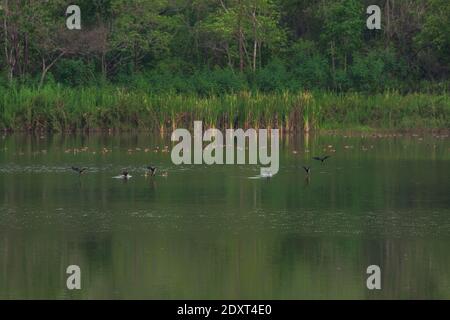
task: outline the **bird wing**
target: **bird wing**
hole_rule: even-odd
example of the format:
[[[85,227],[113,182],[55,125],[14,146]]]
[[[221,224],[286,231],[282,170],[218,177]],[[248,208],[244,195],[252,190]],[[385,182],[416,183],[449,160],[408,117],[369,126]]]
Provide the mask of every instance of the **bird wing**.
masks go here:
[[[318,160],[320,161],[323,160],[319,157],[313,157],[314,160]]]

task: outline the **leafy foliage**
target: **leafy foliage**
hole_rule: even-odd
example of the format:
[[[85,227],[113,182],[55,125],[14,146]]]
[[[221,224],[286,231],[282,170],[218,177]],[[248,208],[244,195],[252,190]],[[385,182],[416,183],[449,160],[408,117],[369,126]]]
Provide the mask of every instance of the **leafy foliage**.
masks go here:
[[[365,26],[366,13],[364,8],[373,3],[363,0],[208,0],[109,0],[77,0],[82,12],[82,31],[65,30],[65,8],[74,1],[64,0],[45,1],[33,0],[21,1],[1,0],[0,16],[0,44],[3,50],[0,56],[0,85],[6,86],[20,83],[42,87],[45,82],[53,81],[68,86],[88,85],[93,82],[131,87],[150,92],[174,92],[207,95],[213,93],[223,94],[247,90],[272,91],[314,89],[349,91],[380,92],[394,89],[403,92],[419,91],[424,89],[447,90],[450,72],[450,24],[448,20],[450,5],[448,0],[378,0],[374,2],[382,7],[382,30],[367,30]]]

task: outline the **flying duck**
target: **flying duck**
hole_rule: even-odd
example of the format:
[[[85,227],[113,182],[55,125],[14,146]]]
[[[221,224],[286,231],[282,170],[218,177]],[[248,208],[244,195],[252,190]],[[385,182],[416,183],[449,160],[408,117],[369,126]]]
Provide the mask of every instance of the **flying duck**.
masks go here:
[[[150,176],[154,176],[156,173],[157,168],[153,166],[147,166],[146,169],[148,170],[145,174],[145,176],[152,175]]]
[[[305,171],[307,176],[309,176],[311,169],[311,167],[302,166]]]
[[[313,157],[314,160],[317,160],[322,162],[322,163],[327,159],[331,157],[327,155],[326,156],[320,157]]]
[[[72,166],[71,169],[76,172],[80,175],[84,173],[87,169],[88,168],[80,168]]]

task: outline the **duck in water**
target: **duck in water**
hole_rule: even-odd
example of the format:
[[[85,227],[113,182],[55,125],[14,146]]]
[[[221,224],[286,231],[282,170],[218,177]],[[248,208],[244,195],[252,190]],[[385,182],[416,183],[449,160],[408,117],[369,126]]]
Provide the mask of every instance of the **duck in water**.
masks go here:
[[[302,166],[305,172],[307,177],[309,177],[311,171],[311,167]]]
[[[127,180],[132,177],[128,172],[127,170],[123,170],[122,175],[118,177],[126,180]]]
[[[86,172],[87,168],[80,168],[72,166],[71,169],[76,172],[80,175],[81,175]]]
[[[266,171],[261,172],[261,173],[260,177],[263,178],[269,179],[273,177],[273,175],[271,171],[268,170]]]
[[[306,185],[309,185],[310,179],[310,177],[311,167],[307,166],[309,167],[305,166],[302,166],[305,172],[306,173],[305,178]]]
[[[152,166],[149,166],[145,168],[149,171],[146,171],[145,176],[146,178],[149,174],[151,176],[155,176],[157,168]]]

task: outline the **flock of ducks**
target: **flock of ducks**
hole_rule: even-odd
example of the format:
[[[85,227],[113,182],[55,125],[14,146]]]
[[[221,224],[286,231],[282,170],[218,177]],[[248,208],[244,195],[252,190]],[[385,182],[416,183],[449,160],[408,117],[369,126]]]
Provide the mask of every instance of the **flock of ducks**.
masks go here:
[[[157,168],[151,165],[146,167],[146,171],[144,175],[145,177],[150,176],[155,176],[156,174]],[[86,173],[88,168],[84,167],[83,168],[72,166],[71,168],[72,170],[80,175]],[[131,178],[132,177],[129,173],[125,168],[122,172],[122,174],[114,178],[119,178],[124,179],[126,180]],[[167,172],[163,172],[162,176],[167,176]]]
[[[325,160],[331,157],[332,156],[326,155],[325,156],[319,157],[320,156],[313,157],[313,159],[319,161],[323,164]],[[302,166],[306,174],[306,176],[308,179],[311,171],[311,166]]]
[[[144,175],[146,177],[151,176],[155,176],[157,171],[157,167],[150,165],[146,167],[146,171]],[[75,172],[81,175],[87,172],[88,168],[84,167],[78,167],[72,166],[71,169]],[[119,178],[127,180],[128,179],[132,177],[129,173],[128,170],[124,169],[121,175],[115,177],[115,178]],[[313,157],[314,160],[319,161],[323,164],[325,160],[326,160],[332,156],[326,155],[325,156],[319,157],[320,156]],[[306,175],[308,179],[311,171],[311,166],[302,166],[306,174]],[[162,172],[162,176],[166,177],[167,176],[167,172]]]

